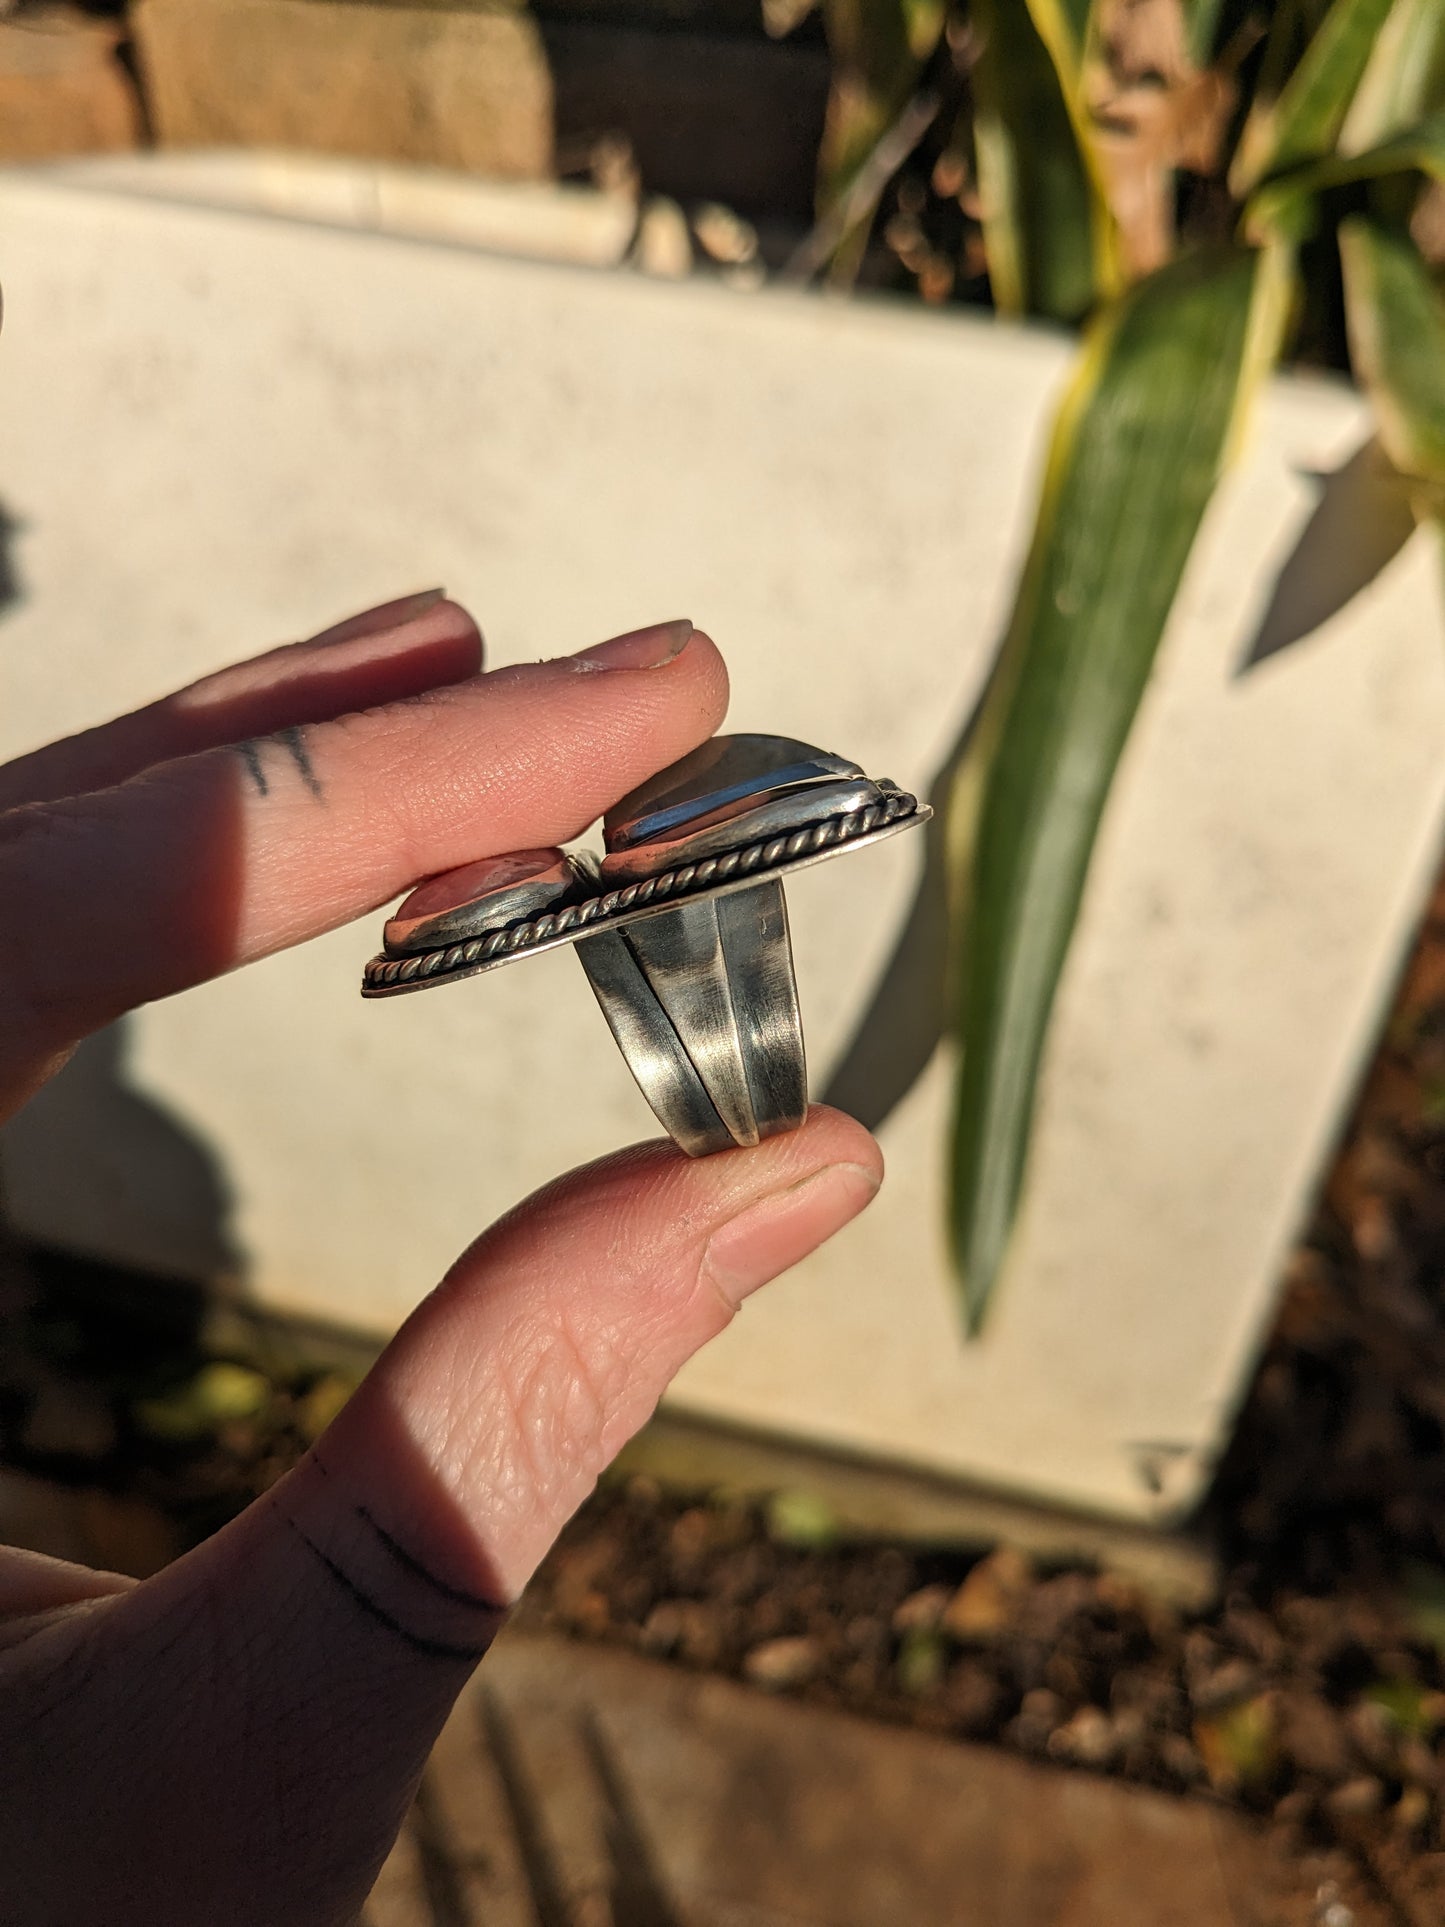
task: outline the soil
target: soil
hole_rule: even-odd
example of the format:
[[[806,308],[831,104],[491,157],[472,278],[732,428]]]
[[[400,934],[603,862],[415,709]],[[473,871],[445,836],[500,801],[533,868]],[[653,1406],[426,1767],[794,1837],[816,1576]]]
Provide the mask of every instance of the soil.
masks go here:
[[[1373,1917],[1416,1927],[1445,1918],[1445,934],[1445,879],[1441,880],[1366,1085],[1315,1214],[1287,1269],[1278,1317],[1206,1509],[1226,1579],[1211,1609],[1187,1615],[1106,1572],[1040,1568],[1006,1545],[980,1556],[838,1542],[832,1520],[788,1492],[761,1508],[721,1492],[678,1496],[642,1478],[605,1483],[564,1534],[521,1607],[524,1622],[740,1677],[757,1685],[1094,1771],[1227,1802],[1265,1818],[1283,1849],[1315,1868],[1312,1920],[1329,1927]],[[97,1529],[109,1562],[142,1570],[205,1534],[271,1484],[325,1424],[365,1364],[365,1348],[202,1307],[193,1296],[43,1252],[9,1250],[0,1266],[0,1462],[110,1496]]]

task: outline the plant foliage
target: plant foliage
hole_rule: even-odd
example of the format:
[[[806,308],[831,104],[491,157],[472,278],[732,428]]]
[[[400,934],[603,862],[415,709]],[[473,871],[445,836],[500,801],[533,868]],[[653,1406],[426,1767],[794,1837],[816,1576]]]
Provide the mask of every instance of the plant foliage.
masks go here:
[[[992,300],[1002,312],[1085,324],[1078,365],[1055,424],[1031,544],[997,666],[950,796],[954,1004],[959,1061],[952,1149],[952,1232],[967,1327],[978,1329],[1005,1263],[1020,1203],[1048,1026],[1111,787],[1198,529],[1260,381],[1295,330],[1306,344],[1328,324],[1333,289],[1343,286],[1351,365],[1376,404],[1380,441],[1421,517],[1445,514],[1445,307],[1420,239],[1430,215],[1445,229],[1445,4],[1440,0],[1282,0],[1258,16],[1222,0],[976,0],[966,18],[917,30],[918,0],[868,0],[871,38],[889,50],[870,80],[861,35],[849,28],[851,92],[882,104],[858,121],[848,166],[944,48],[961,78],[964,106],[933,176],[977,222]],[[834,43],[863,0],[827,0]],[[917,258],[929,258],[907,222],[894,220]],[[876,9],[893,5],[897,22],[883,33]],[[855,233],[847,273],[863,258]]]

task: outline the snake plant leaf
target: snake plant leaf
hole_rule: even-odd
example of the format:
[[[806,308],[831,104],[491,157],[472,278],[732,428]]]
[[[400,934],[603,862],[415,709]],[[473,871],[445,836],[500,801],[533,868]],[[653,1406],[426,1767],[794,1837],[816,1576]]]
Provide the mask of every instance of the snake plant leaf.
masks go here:
[[[1412,486],[1412,502],[1417,512],[1445,520],[1445,304],[1409,236],[1362,215],[1344,220],[1339,231],[1351,355],[1356,373],[1374,399],[1381,442],[1394,465]]]
[[[1210,249],[1178,260],[1131,288],[1092,327],[1054,431],[1033,538],[1009,629],[974,741],[949,804],[949,844],[967,876],[956,965],[962,987],[954,1022],[962,1048],[952,1144],[952,1234],[967,1326],[978,1330],[1005,1256],[1018,1207],[1046,1029],[1103,808],[1197,530],[1245,405],[1277,352],[1294,273],[1287,250]]]
[[[1190,56],[1196,66],[1203,68],[1209,65],[1213,56],[1222,8],[1222,0],[1190,0],[1185,10],[1187,44]]]
[[[1262,55],[1249,98],[1249,106],[1263,108],[1277,101],[1328,10],[1331,0],[1277,0],[1269,15]]]
[[[1356,155],[1380,146],[1417,121],[1445,108],[1445,7],[1440,0],[1395,0],[1373,49],[1340,133],[1339,146],[1343,154]]]
[[[1259,97],[1246,119],[1229,177],[1231,192],[1241,201],[1266,177],[1324,156],[1335,146],[1381,30],[1396,0],[1334,0],[1277,98]]]
[[[1245,232],[1255,239],[1275,235],[1301,239],[1313,224],[1313,204],[1319,195],[1332,188],[1414,172],[1445,181],[1445,112],[1437,112],[1398,132],[1371,149],[1352,154],[1336,153],[1267,181],[1253,193],[1244,213]]]
[[[817,213],[824,218],[841,205],[858,176],[905,107],[942,33],[946,0],[825,0],[823,11],[832,65],[832,80],[818,165]],[[869,226],[867,218],[852,223],[835,257],[833,279],[848,283],[856,273]]]
[[[975,0],[971,16],[980,38],[973,78],[975,95],[974,138],[981,214],[992,295],[999,312],[1074,322],[1090,311],[1115,285],[1112,226],[1099,180],[1081,146],[1058,72],[1021,0]]]
[[[1052,59],[1066,97],[1076,101],[1082,100],[1084,65],[1097,31],[1095,0],[1025,0],[1036,30]]]

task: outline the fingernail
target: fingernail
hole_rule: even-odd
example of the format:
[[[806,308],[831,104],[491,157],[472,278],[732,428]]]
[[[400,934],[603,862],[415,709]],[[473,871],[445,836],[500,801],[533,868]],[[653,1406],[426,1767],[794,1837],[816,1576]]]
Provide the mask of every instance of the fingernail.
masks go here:
[[[352,616],[326,629],[309,639],[311,646],[325,646],[345,642],[399,628],[413,621],[444,599],[445,589],[435,588],[392,600]]]
[[[704,1251],[702,1265],[727,1300],[736,1307],[749,1294],[804,1258],[864,1209],[877,1192],[879,1179],[871,1169],[845,1162],[829,1167],[753,1204],[714,1233]]]
[[[674,660],[687,646],[695,632],[692,623],[685,618],[628,632],[578,652],[573,661],[605,668],[637,669],[661,667]]]

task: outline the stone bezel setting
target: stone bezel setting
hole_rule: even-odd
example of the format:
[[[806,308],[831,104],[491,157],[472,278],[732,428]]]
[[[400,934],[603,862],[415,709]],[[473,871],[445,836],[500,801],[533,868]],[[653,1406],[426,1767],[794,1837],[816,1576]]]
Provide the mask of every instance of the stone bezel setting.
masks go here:
[[[680,846],[681,861],[654,874],[609,887],[594,858],[574,855],[579,895],[575,901],[538,916],[522,913],[513,921],[407,956],[383,951],[367,964],[361,992],[367,998],[388,997],[481,974],[513,960],[627,924],[705,895],[720,895],[808,867],[844,850],[864,847],[927,820],[933,811],[887,780],[872,785],[873,800],[831,816],[825,815],[785,833],[749,839],[747,814],[736,817],[737,840],[730,848],[689,859]]]

